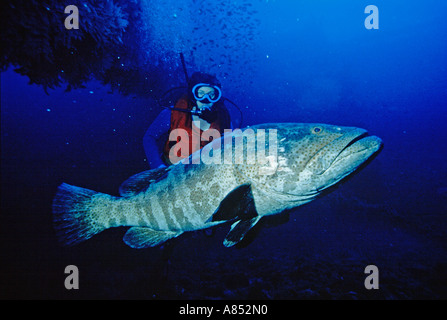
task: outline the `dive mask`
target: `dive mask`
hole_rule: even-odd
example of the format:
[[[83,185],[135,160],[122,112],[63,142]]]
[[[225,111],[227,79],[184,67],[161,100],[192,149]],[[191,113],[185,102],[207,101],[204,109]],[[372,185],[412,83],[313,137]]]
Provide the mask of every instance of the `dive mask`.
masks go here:
[[[195,100],[200,101],[204,103],[214,103],[220,100],[222,96],[221,90],[218,86],[210,84],[204,83],[198,83],[192,88],[192,92]],[[209,92],[204,92],[201,88],[204,87],[209,87],[215,89]]]

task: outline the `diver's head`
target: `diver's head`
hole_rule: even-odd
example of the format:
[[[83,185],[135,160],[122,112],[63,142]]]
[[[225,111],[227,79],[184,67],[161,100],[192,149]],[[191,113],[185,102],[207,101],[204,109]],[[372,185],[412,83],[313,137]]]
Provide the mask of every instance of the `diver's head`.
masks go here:
[[[197,106],[201,109],[207,108],[211,108],[214,103],[220,100],[221,96],[221,91],[219,87],[204,83],[200,83],[193,87],[192,93]]]
[[[200,109],[210,109],[214,104],[220,100],[222,96],[221,87],[220,83],[215,76],[200,72],[197,72],[192,75],[188,84],[189,93],[190,101]]]

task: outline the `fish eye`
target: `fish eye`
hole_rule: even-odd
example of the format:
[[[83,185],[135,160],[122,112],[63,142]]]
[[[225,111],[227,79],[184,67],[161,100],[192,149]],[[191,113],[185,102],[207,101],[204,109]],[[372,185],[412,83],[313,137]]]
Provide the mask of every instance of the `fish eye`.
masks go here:
[[[312,133],[316,134],[320,134],[323,130],[323,128],[319,127],[315,127],[312,129]]]

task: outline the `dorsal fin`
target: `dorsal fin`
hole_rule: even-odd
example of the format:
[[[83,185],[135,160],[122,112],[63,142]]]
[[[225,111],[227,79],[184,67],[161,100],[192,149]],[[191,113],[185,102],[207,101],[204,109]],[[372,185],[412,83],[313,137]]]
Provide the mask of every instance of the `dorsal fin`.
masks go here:
[[[165,168],[159,168],[142,172],[132,176],[122,183],[119,189],[120,196],[127,197],[132,196],[146,190],[150,184],[159,180],[166,176],[170,169],[170,166]]]

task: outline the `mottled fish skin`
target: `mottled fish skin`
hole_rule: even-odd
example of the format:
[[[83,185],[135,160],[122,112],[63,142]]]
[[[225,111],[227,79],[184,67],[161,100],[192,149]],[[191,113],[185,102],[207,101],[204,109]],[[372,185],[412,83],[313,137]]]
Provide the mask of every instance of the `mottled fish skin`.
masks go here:
[[[139,226],[148,227],[154,230],[167,231],[189,231],[201,229],[217,224],[215,223],[206,223],[215,211],[224,197],[241,183],[234,174],[232,166],[228,165],[220,165],[191,164],[187,165],[177,165],[170,167],[168,174],[163,180],[150,184],[147,190],[132,197],[116,199],[112,215],[118,217],[111,226]]]
[[[223,163],[225,148],[220,148],[221,162],[216,164],[178,164],[165,168],[166,172],[157,173],[156,181],[147,178],[138,182],[140,191],[133,191],[122,197],[116,197],[64,184],[60,187],[53,203],[53,210],[55,217],[55,226],[62,242],[66,244],[76,244],[108,228],[121,226],[138,227],[144,228],[132,228],[125,240],[127,244],[137,248],[157,245],[184,232],[202,229],[226,222],[225,220],[213,221],[213,217],[222,201],[234,190],[243,185],[249,185],[256,216],[243,217],[243,212],[235,220],[231,230],[240,234],[228,236],[224,243],[227,247],[233,245],[243,237],[248,230],[238,230],[252,227],[262,216],[280,213],[286,209],[296,207],[311,201],[324,190],[346,177],[380,149],[382,144],[381,140],[374,136],[366,136],[366,130],[350,127],[342,127],[323,124],[306,124],[282,123],[280,124],[266,124],[249,127],[255,132],[265,132],[266,155],[269,151],[269,134],[276,134],[273,145],[276,154],[263,160],[251,159],[256,153],[245,154],[245,159],[241,159],[233,143],[230,163]],[[191,162],[222,143],[232,143],[232,139],[244,135],[242,130],[213,141],[204,148],[191,156],[187,161]],[[152,238],[150,242],[144,244],[144,238]],[[255,151],[260,145],[254,144]],[[232,242],[227,239],[237,239]]]

